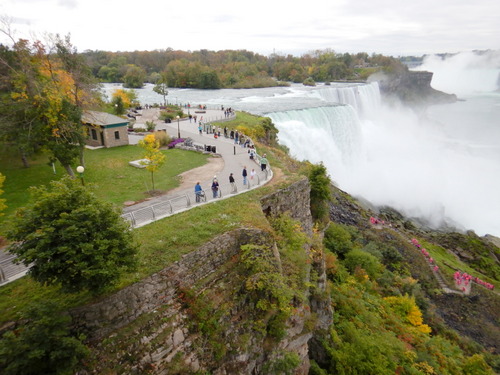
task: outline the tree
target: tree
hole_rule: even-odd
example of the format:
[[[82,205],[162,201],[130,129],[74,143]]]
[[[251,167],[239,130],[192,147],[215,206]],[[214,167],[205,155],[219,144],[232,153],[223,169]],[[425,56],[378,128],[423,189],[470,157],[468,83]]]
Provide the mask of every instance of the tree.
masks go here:
[[[32,305],[21,318],[25,323],[21,325],[15,330],[6,332],[0,340],[0,372],[5,375],[20,375],[52,374],[69,375],[75,373],[78,363],[88,355],[89,350],[82,342],[83,337],[74,337],[70,330],[71,317],[66,314],[62,314],[54,303],[48,303]]]
[[[144,149],[144,153],[143,158],[147,160],[144,163],[147,170],[151,172],[152,186],[152,190],[155,191],[154,178],[154,173],[164,164],[166,157],[160,150],[160,142],[156,139],[154,134],[148,134],[143,140],[139,141],[139,146]]]
[[[153,89],[153,91],[163,96],[165,106],[167,105],[166,101],[166,97],[168,94],[168,84],[167,79],[165,74],[163,74],[159,80],[157,82]]]
[[[31,189],[34,200],[32,207],[19,209],[13,220],[11,229],[7,231],[7,238],[16,242],[9,247],[9,251],[18,256],[19,261],[27,265],[32,265],[29,272],[34,279],[44,284],[61,284],[64,291],[78,291],[87,289],[93,292],[98,292],[117,281],[123,271],[133,269],[136,263],[136,254],[137,248],[127,224],[120,216],[120,212],[109,203],[99,201],[95,195],[72,179],[66,178],[51,182],[51,192],[45,187],[35,187]]]
[[[133,65],[129,65],[129,66],[124,77],[124,87],[133,88],[142,88],[144,84],[144,82],[146,78],[146,74],[145,70],[137,66]]]
[[[39,41],[31,42],[25,40],[13,41],[12,48],[3,48],[0,52],[0,65],[5,73],[0,83],[0,130],[5,139],[17,145],[27,166],[26,156],[38,148],[46,150],[53,159],[57,159],[71,176],[74,175],[71,165],[80,152],[85,142],[85,133],[80,121],[82,109],[92,104],[92,89],[90,71],[85,69],[82,62],[71,45],[67,37],[64,41],[56,35],[54,46],[44,44]]]
[[[200,81],[199,86],[199,88],[204,89],[218,89],[221,87],[221,83],[219,78],[216,72],[214,71],[207,71],[202,73],[201,73],[199,81]]]
[[[111,102],[115,107],[115,114],[124,114],[125,110],[131,107],[136,103],[137,99],[137,95],[135,90],[117,89],[112,93],[112,98]],[[117,106],[121,108],[118,111],[116,108]]]
[[[316,221],[323,221],[327,220],[328,214],[328,202],[331,196],[330,183],[331,183],[327,173],[326,167],[322,164],[312,165],[309,174],[309,181],[311,186],[310,197],[311,214]]]

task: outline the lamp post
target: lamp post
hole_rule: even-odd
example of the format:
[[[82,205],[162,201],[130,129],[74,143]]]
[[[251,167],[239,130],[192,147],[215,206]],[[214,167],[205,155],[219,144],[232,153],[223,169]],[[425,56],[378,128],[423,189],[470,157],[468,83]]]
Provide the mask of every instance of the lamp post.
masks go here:
[[[178,125],[178,138],[180,138],[180,129],[179,124],[180,116],[176,116]]]
[[[83,186],[85,185],[84,181],[84,177],[83,175],[85,168],[82,166],[78,166],[76,169],[77,172],[79,173],[82,185]]]

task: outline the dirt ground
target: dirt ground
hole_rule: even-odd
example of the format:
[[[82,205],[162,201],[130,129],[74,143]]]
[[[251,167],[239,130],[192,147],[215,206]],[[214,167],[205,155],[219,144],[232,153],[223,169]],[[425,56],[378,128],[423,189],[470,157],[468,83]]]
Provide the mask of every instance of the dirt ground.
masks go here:
[[[185,172],[179,175],[180,181],[180,186],[168,192],[173,192],[185,190],[192,188],[194,189],[195,184],[198,182],[202,183],[210,180],[221,171],[223,170],[224,166],[224,160],[219,157],[213,157],[208,159],[208,163],[200,167],[195,168]]]

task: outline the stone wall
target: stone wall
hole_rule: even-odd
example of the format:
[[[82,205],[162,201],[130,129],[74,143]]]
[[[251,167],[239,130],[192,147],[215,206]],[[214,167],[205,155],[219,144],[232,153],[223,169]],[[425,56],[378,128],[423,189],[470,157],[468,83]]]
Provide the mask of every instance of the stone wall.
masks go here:
[[[180,287],[190,287],[197,281],[202,279],[214,272],[239,252],[242,245],[251,243],[272,246],[272,240],[270,235],[260,230],[252,229],[239,229],[220,236],[204,245],[197,251],[184,255],[181,260],[141,281],[125,288],[99,302],[74,309],[70,311],[75,327],[85,333],[90,340],[98,339],[121,327],[126,325],[138,317],[172,301]]]
[[[103,129],[104,140],[106,147],[114,147],[121,146],[129,144],[128,131],[127,126],[117,127],[107,128]],[[117,140],[114,133],[118,132],[119,137]]]
[[[312,233],[313,223],[310,207],[310,187],[308,179],[305,178],[285,188],[281,189],[273,193],[262,198],[261,201],[262,208],[267,217],[275,217],[286,212],[294,219],[300,221],[305,231],[310,234]]]

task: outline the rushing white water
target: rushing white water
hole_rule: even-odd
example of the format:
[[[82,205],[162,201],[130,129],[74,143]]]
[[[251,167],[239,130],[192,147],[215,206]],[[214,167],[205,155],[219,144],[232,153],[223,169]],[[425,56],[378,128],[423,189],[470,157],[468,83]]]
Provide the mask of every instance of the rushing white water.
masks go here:
[[[367,85],[361,85],[336,88],[338,87],[330,87],[326,86],[316,91],[317,95],[323,100],[329,103],[338,103],[348,105],[354,108],[356,112],[363,117],[369,117],[376,114],[380,106],[381,100],[378,84],[379,83],[375,82]]]
[[[489,51],[481,54],[477,54],[472,52],[466,52],[454,55],[445,59],[432,55],[428,56],[417,70],[426,70],[435,73],[431,84],[435,89],[453,93],[459,96],[467,96],[497,91],[500,84],[500,50],[496,51]]]
[[[433,87],[449,93],[456,93],[467,100],[454,103],[429,107],[424,120],[405,107],[388,106],[381,101],[377,84],[347,84],[333,83],[329,86],[306,87],[300,84],[289,87],[243,90],[192,90],[170,89],[169,100],[175,102],[229,107],[271,117],[278,129],[280,142],[289,148],[291,154],[301,160],[324,163],[331,177],[339,187],[353,195],[362,197],[378,206],[389,205],[409,216],[425,219],[431,226],[452,225],[464,230],[472,229],[480,235],[489,233],[500,237],[500,93],[498,89],[498,61],[494,58],[477,61],[470,57],[466,65],[459,57],[453,65],[447,60],[430,59],[435,64],[422,67],[434,70]],[[148,87],[136,91],[142,103],[159,103],[163,99]],[[455,92],[456,85],[464,77],[472,77],[471,82]],[[457,76],[447,76],[453,70]]]
[[[452,225],[460,229],[472,229],[481,235],[488,233],[500,236],[500,115],[500,95],[494,92],[469,94],[467,101],[430,107],[427,114],[428,120],[419,119],[413,112],[404,107],[388,107],[380,102],[377,86],[369,85],[362,90],[358,87],[344,88],[340,91],[334,88],[323,88],[317,92],[323,100],[346,103],[360,112],[361,122],[354,115],[351,121],[332,116],[325,120],[325,112],[312,111],[307,115],[303,113],[269,114],[279,129],[280,140],[289,147],[293,155],[314,162],[323,162],[339,186],[353,195],[361,196],[377,205],[389,205],[408,215],[426,220],[430,226]],[[358,137],[351,148],[337,144],[349,139],[335,134],[349,134],[359,127],[354,134]],[[479,78],[489,81],[498,77],[498,71],[492,75],[490,66]],[[492,88],[497,87],[489,82],[475,85],[472,91],[477,87]],[[319,145],[321,142],[336,145],[330,149]],[[351,154],[353,149],[357,154],[355,158]],[[334,128],[335,132],[325,130]],[[439,78],[439,69],[435,76]]]

